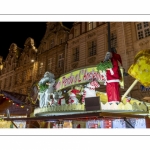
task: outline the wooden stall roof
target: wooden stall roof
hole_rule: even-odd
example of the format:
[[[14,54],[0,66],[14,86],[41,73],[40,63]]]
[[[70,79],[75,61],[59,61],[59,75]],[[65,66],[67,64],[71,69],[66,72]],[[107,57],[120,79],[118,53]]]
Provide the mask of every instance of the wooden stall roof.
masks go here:
[[[6,110],[9,109],[10,114],[13,115],[28,115],[32,112],[33,108],[34,108],[38,105],[36,103],[35,105],[31,103],[28,99],[28,95],[25,95],[13,92],[6,91],[2,91],[1,89],[0,94],[0,114],[5,116],[6,114]]]

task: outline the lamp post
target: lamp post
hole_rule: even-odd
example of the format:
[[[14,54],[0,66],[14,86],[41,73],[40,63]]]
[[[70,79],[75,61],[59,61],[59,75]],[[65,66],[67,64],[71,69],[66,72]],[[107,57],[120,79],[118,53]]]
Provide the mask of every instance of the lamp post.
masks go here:
[[[111,52],[111,46],[110,33],[110,22],[107,23],[108,36],[108,52]]]

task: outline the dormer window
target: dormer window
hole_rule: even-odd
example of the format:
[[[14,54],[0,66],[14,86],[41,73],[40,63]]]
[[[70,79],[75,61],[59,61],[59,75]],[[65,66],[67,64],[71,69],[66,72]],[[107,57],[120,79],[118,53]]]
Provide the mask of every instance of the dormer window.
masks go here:
[[[74,37],[76,37],[80,35],[80,26],[78,26],[74,28]]]
[[[88,26],[86,27],[88,27],[88,31],[94,29],[96,26],[96,22],[88,22]]]

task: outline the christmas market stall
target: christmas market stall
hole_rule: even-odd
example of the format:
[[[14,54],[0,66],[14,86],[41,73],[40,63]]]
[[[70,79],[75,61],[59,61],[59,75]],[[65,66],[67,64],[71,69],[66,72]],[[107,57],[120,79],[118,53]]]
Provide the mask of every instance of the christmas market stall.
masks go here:
[[[45,72],[45,73],[41,79],[37,84],[38,94],[36,92],[36,97],[38,97],[39,101],[38,107],[34,109],[32,114],[33,115],[25,119],[32,120],[37,120],[39,123],[41,128],[45,127],[50,128],[149,128],[150,126],[149,115],[150,103],[145,101],[136,99],[128,96],[129,92],[130,92],[137,82],[139,82],[146,87],[150,87],[150,49],[146,50],[141,50],[135,57],[134,64],[129,68],[128,73],[131,76],[136,79],[133,83],[124,94],[120,94],[120,88],[124,88],[124,70],[122,64],[121,56],[114,51],[107,52],[105,58],[98,65],[94,66],[89,66],[85,68],[81,68],[77,70],[73,70],[70,72],[63,75],[58,79],[55,80],[55,75],[49,71]],[[102,92],[101,87],[102,85],[106,87],[106,92]],[[11,118],[7,119],[5,120],[10,120]]]
[[[29,98],[28,95],[25,95],[17,93],[6,91],[1,90],[0,93],[0,117],[1,119],[0,124],[0,128],[26,128],[26,120],[17,120],[17,118],[25,118],[29,117],[32,112],[34,108],[34,105],[29,102]],[[16,118],[16,120],[9,120],[9,118]],[[6,120],[7,118],[8,120],[8,121]]]
[[[96,66],[90,66],[86,68],[82,68],[63,75],[55,81],[54,76],[51,72],[46,72],[43,77],[39,82],[39,87],[40,103],[39,108],[34,109],[34,115],[37,117],[47,117],[47,116],[55,118],[61,121],[54,121],[52,128],[63,127],[64,123],[64,127],[79,128],[147,128],[145,117],[149,117],[149,104],[141,100],[136,99],[128,96],[128,94],[132,89],[137,82],[141,82],[145,87],[150,86],[150,76],[148,72],[150,71],[150,66],[148,62],[150,57],[149,54],[149,50],[141,50],[136,56],[133,65],[129,68],[128,72],[132,77],[136,78],[135,82],[129,88],[124,95],[120,95],[120,87],[124,88],[124,83],[122,61],[120,55],[114,51],[106,53],[105,59]],[[101,92],[101,85],[106,85],[106,92]],[[118,61],[121,65],[119,67]],[[144,71],[146,67],[147,71]]]

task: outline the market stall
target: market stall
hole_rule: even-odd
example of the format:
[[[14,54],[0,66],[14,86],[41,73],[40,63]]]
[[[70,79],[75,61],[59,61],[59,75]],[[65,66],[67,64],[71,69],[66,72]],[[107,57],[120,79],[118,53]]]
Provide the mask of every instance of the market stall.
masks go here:
[[[149,115],[150,103],[133,98],[128,96],[128,94],[132,89],[137,82],[141,82],[145,86],[150,86],[150,77],[148,72],[150,71],[150,66],[148,62],[150,57],[149,54],[149,50],[143,50],[138,53],[135,58],[134,63],[129,69],[128,74],[137,79],[134,82],[124,94],[125,95],[121,95],[119,91],[119,87],[124,88],[123,67],[118,65],[118,60],[122,65],[121,59],[119,55],[115,53],[107,53],[103,62],[101,62],[96,66],[90,66],[85,68],[81,68],[65,74],[56,80],[54,74],[50,72],[46,72],[37,85],[38,93],[37,99],[39,99],[39,106],[35,108],[30,118],[26,118],[26,120],[31,121],[38,120],[40,127],[57,128],[149,128]],[[101,92],[101,85],[106,85],[106,92]],[[148,76],[145,80],[144,76]],[[43,124],[43,120],[46,124]]]

